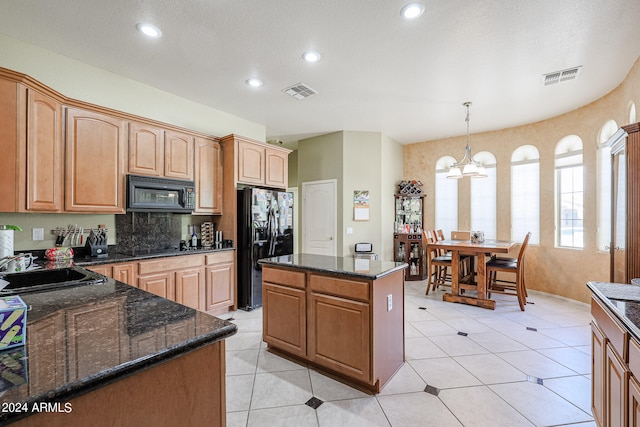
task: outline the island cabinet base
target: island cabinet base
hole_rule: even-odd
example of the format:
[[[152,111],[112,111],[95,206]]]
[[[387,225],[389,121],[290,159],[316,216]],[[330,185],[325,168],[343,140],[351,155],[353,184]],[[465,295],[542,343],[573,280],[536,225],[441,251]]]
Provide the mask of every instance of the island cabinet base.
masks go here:
[[[37,413],[15,422],[10,426],[23,427],[64,427],[87,426],[95,427],[132,426],[226,426],[225,377],[225,344],[222,340],[159,364],[140,372],[113,382],[69,401],[69,412],[47,412]],[[64,410],[66,401],[59,407]]]
[[[331,273],[323,274],[315,270],[296,270],[263,265],[263,339],[275,353],[282,353],[327,372],[333,377],[359,388],[378,393],[404,363],[404,279],[402,269],[378,278],[362,278]]]

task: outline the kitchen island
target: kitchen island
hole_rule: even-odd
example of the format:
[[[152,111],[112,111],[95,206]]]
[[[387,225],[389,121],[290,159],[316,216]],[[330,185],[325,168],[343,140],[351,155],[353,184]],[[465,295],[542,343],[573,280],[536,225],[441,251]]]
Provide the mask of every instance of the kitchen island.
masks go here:
[[[225,340],[238,330],[233,324],[109,278],[100,284],[65,287],[19,295],[30,309],[27,314],[27,345],[9,350],[14,360],[24,364],[22,370],[13,362],[14,375],[3,376],[0,419],[0,425],[35,426],[194,425],[225,425]],[[3,372],[10,368],[3,365]]]
[[[404,363],[404,275],[405,263],[304,254],[296,254],[262,259],[258,262],[262,266],[263,321],[263,339],[268,345],[270,351],[283,354],[309,364],[339,380],[369,392],[378,393]]]
[[[589,282],[587,285],[592,292],[591,309],[593,320],[591,325],[592,359],[592,412],[595,420],[599,426],[640,426],[640,286],[605,282]]]

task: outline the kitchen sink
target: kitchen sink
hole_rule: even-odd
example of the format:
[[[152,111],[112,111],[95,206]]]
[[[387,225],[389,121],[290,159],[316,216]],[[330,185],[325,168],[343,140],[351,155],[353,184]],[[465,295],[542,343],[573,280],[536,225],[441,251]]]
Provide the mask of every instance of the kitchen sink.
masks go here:
[[[0,293],[17,293],[32,292],[59,287],[74,286],[82,284],[98,284],[103,283],[107,280],[104,276],[78,267],[69,267],[71,268],[51,269],[30,271],[17,273],[12,273],[0,276]]]

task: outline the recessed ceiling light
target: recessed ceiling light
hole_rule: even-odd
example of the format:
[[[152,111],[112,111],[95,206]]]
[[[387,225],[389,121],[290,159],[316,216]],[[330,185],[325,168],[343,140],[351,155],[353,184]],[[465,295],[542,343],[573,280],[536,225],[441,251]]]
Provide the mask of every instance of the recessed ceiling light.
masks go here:
[[[415,19],[421,16],[425,10],[425,6],[421,3],[416,2],[414,3],[410,3],[405,5],[401,10],[401,15],[406,19]]]
[[[141,32],[147,36],[154,38],[158,38],[161,37],[162,33],[159,28],[151,24],[145,23],[138,23],[136,26],[137,30]]]
[[[251,78],[247,80],[246,79],[246,84],[252,87],[259,87],[263,85],[263,82],[259,79],[255,78]]]
[[[314,51],[308,51],[304,53],[303,53],[302,57],[305,61],[310,62],[317,62],[321,59],[321,55],[318,52]]]

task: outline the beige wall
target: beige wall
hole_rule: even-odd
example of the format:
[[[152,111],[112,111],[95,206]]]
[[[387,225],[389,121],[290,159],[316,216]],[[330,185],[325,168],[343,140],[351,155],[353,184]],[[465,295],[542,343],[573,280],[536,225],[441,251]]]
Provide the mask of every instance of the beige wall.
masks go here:
[[[302,183],[312,181],[331,179],[336,179],[338,184],[337,252],[338,256],[352,256],[355,243],[370,242],[381,259],[391,260],[393,256],[393,196],[397,182],[402,179],[402,146],[391,139],[376,132],[342,131],[299,141],[298,152],[298,189],[302,192]],[[366,221],[354,221],[353,196],[355,190],[370,190],[370,219]],[[353,228],[353,234],[346,234],[346,227]]]
[[[609,281],[609,254],[597,250],[596,230],[597,218],[597,171],[596,149],[600,130],[608,120],[613,119],[620,125],[628,124],[630,102],[640,103],[640,61],[636,61],[623,83],[601,99],[569,113],[547,120],[523,126],[471,135],[471,143],[474,153],[487,150],[493,153],[497,158],[498,218],[497,238],[510,240],[510,158],[514,149],[523,144],[534,144],[540,152],[541,194],[541,225],[539,245],[531,246],[528,252],[526,266],[527,288],[551,293],[586,302],[590,295],[584,283],[591,280]],[[584,250],[556,248],[554,242],[554,149],[559,139],[572,134],[578,135],[582,139],[584,148],[585,187],[584,202]],[[434,182],[435,162],[444,155],[450,155],[458,159],[462,157],[466,137],[461,136],[439,140],[422,142],[404,146],[404,179],[422,179],[428,196],[435,193]],[[459,183],[459,229],[470,229],[469,206],[469,179],[461,179]],[[425,201],[427,227],[434,227],[434,197],[427,197]]]

